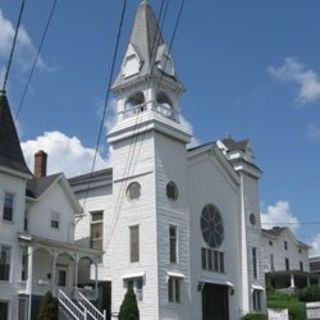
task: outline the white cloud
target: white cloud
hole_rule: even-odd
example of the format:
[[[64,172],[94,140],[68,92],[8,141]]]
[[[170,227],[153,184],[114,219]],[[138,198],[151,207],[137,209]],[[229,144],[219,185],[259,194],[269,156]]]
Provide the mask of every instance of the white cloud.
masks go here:
[[[288,201],[281,200],[272,205],[268,206],[261,214],[261,222],[263,228],[269,229],[275,226],[287,226],[294,232],[300,227],[299,220],[294,215],[291,211],[290,206]]]
[[[312,248],[310,252],[310,256],[319,256],[320,254],[320,234],[317,234],[315,237],[314,236],[310,242],[310,244]]]
[[[279,67],[275,67],[271,66],[268,69],[269,73],[274,77],[280,80],[288,83],[292,83],[298,86],[298,99],[301,103],[316,102],[320,102],[320,78],[319,74],[312,70],[308,68],[297,60],[288,56],[284,61],[283,65]]]
[[[94,153],[95,152],[94,148],[86,148],[77,137],[69,137],[58,131],[54,131],[52,132],[47,132],[33,140],[29,140],[21,143],[22,148],[27,162],[30,168],[33,168],[34,160],[34,154],[41,149],[48,153],[48,174],[60,172],[64,172],[68,177],[85,173],[89,173],[91,170]],[[102,157],[100,153],[98,153],[96,163],[95,170],[106,168],[108,164],[107,160]]]
[[[18,66],[20,71],[24,72],[28,71],[34,60],[36,53],[36,49],[28,33],[25,28],[21,24],[19,31],[17,42],[16,50],[14,54],[14,61]],[[3,12],[0,7],[0,69],[3,70],[3,65],[7,63],[7,60],[9,56],[14,36],[15,31],[15,27],[3,14]],[[49,70],[41,57],[39,57],[37,65],[40,69]],[[1,84],[3,80],[2,80],[0,76]],[[2,72],[0,72],[1,77]]]
[[[311,139],[316,140],[320,140],[320,127],[317,126],[313,124],[309,124],[307,127],[307,136]]]
[[[187,148],[192,148],[197,146],[201,144],[203,142],[200,139],[193,135],[193,128],[191,123],[185,118],[181,115],[180,116],[180,121],[183,126],[192,134],[192,137],[190,142],[187,146]]]

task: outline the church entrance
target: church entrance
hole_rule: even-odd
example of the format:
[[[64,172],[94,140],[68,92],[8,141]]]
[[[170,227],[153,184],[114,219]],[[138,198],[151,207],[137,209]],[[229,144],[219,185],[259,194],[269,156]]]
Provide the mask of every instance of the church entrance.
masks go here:
[[[206,283],[202,291],[202,320],[229,320],[229,310],[228,291],[228,287],[226,286],[214,284]]]

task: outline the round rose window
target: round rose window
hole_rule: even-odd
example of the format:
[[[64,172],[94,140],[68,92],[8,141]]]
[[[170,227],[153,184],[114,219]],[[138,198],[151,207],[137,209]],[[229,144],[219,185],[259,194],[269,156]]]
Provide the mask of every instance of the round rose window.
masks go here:
[[[201,216],[201,227],[202,235],[204,240],[211,248],[215,248],[219,247],[222,243],[224,238],[224,230],[223,221],[220,213],[218,208],[212,204],[208,204],[203,208]]]

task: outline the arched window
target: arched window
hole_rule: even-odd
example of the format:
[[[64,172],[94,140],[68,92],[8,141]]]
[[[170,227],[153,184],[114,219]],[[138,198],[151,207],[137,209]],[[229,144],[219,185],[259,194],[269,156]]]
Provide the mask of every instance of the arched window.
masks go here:
[[[159,91],[161,92],[158,92],[156,97],[157,103],[157,111],[163,115],[167,117],[172,118],[174,114],[173,111],[172,103],[168,95],[163,92]]]
[[[138,92],[127,99],[125,106],[126,110],[134,108],[136,106],[144,104],[145,102],[144,94],[142,92]]]

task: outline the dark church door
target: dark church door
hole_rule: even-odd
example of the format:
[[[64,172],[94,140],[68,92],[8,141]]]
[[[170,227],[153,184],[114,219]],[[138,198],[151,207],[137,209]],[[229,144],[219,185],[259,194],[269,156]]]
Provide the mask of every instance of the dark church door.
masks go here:
[[[202,291],[202,303],[203,315],[202,320],[229,320],[229,314],[228,291],[228,287],[226,286],[219,285],[206,283]]]

